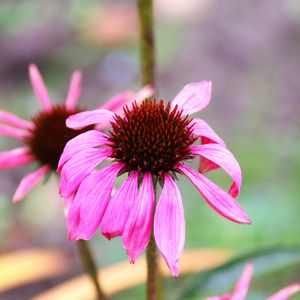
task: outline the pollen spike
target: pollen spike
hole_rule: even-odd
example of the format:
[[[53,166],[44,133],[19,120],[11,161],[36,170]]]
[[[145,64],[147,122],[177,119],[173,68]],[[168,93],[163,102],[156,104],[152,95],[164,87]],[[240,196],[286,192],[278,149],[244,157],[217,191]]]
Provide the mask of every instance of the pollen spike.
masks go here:
[[[155,99],[151,101],[145,101],[140,105],[133,103],[132,108],[124,107],[124,118],[115,117],[110,134],[110,140],[113,144],[112,148],[114,149],[113,158],[126,164],[129,170],[133,170],[141,168],[143,172],[150,171],[156,175],[161,171],[172,171],[177,162],[188,159],[193,157],[190,152],[188,147],[194,143],[196,139],[193,134],[186,116],[183,117],[181,111],[177,111],[177,106],[170,112],[170,102],[165,106],[161,99],[158,103]]]

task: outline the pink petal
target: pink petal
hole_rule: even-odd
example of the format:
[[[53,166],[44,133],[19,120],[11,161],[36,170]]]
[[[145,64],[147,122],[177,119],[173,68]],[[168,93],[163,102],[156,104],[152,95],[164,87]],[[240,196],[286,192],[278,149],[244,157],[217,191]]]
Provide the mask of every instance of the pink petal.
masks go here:
[[[152,98],[153,97],[155,93],[155,87],[149,84],[147,85],[146,85],[136,93],[134,95],[134,99],[138,104],[142,102],[146,99]]]
[[[118,163],[111,166],[107,167],[90,175],[83,180],[80,186],[73,202],[70,208],[67,220],[68,224],[68,235],[70,240],[77,240],[82,239],[87,240],[91,238],[100,224],[104,213],[108,204],[117,174],[123,168],[123,164]]]
[[[72,74],[72,76],[66,101],[66,106],[68,110],[72,110],[76,108],[77,103],[81,92],[81,87],[82,73],[78,70]]]
[[[47,165],[43,166],[37,170],[29,174],[22,179],[12,199],[14,203],[18,202],[24,198],[32,189],[44,176],[44,175],[50,171],[51,167]]]
[[[204,299],[206,300],[231,300],[231,295],[229,294],[223,294],[225,295],[218,296],[208,297]]]
[[[17,148],[12,150],[1,152],[0,153],[0,167],[1,169],[5,169],[12,168],[20,166],[33,162],[35,159],[30,153],[30,149],[27,147],[20,147],[22,148]]]
[[[201,157],[199,165],[198,171],[203,174],[213,170],[219,169],[221,167],[210,160],[204,157]],[[208,139],[203,137],[201,140],[203,145],[212,143],[211,140]]]
[[[61,156],[58,165],[58,172],[60,172],[64,164],[72,157],[77,153],[78,153],[85,150],[86,149],[106,145],[104,144],[109,144],[108,139],[107,141],[108,136],[101,132],[96,130],[91,130],[77,136],[71,140],[67,143]]]
[[[64,204],[64,210],[65,216],[68,216],[70,208],[74,200],[75,194],[72,194],[71,196],[67,198],[63,198]]]
[[[253,265],[252,263],[248,263],[238,281],[236,285],[232,295],[231,300],[244,300],[246,297],[248,293],[249,286],[250,286],[253,275]]]
[[[172,109],[177,105],[179,110],[183,110],[183,114],[192,114],[200,111],[206,107],[209,103],[211,98],[211,88],[212,84],[210,80],[209,82],[205,80],[200,82],[187,84],[182,89],[177,95],[174,99],[171,104]]]
[[[287,299],[296,293],[300,291],[300,284],[293,284],[279,291],[273,295],[267,298],[267,300],[285,300]]]
[[[226,144],[225,143],[214,131],[203,119],[194,118],[191,123],[193,132],[193,134],[201,138],[202,145],[203,144],[212,143],[216,143],[221,145],[226,148]],[[199,168],[199,172],[204,173],[218,168],[220,167],[209,160],[203,157],[200,162]]]
[[[134,97],[134,92],[130,90],[126,90],[117,94],[110,99],[105,102],[99,109],[103,109],[108,110],[117,114],[121,114],[123,111],[123,107],[134,100],[133,95]]]
[[[0,135],[3,135],[14,138],[21,140],[25,139],[26,137],[30,136],[30,132],[28,130],[20,129],[4,125],[0,124]]]
[[[53,106],[52,107],[52,102],[49,96],[48,92],[41,75],[36,65],[34,64],[30,64],[29,67],[29,75],[33,89],[37,97],[42,105],[46,111],[51,111]]]
[[[154,209],[155,199],[155,194],[152,181],[152,176],[150,172],[146,172],[144,176],[138,196],[132,206],[127,222],[123,231],[122,238],[122,243],[127,252],[127,254],[131,263],[134,263],[137,258],[144,250],[147,246],[149,242],[151,234],[152,228],[152,222]]]
[[[242,175],[240,167],[238,163],[232,153],[227,149],[217,144],[206,144],[204,145],[191,146],[190,149],[191,153],[205,158],[219,166],[224,169],[233,180],[233,183],[229,191],[229,194],[234,197],[238,195],[240,191],[242,180]]]
[[[69,160],[65,164],[62,169],[61,173],[61,177],[59,189],[60,193],[64,198],[68,198],[76,191],[78,187],[81,183],[83,179],[91,173],[101,162],[107,158],[112,155],[112,149],[108,148],[88,148],[81,152],[77,153]]]
[[[183,204],[179,189],[171,176],[166,173],[164,176],[164,184],[160,198],[156,208],[154,220],[154,235],[156,243],[170,270],[175,277],[178,277],[179,273],[179,259],[183,251],[185,242],[185,221]]]
[[[111,123],[110,122],[114,120],[114,113],[110,111],[102,109],[96,109],[98,110],[80,112],[80,113],[72,115],[66,120],[66,123],[67,127],[75,129],[81,129],[87,126],[96,124],[100,124],[103,126],[107,126]]]
[[[151,85],[146,85],[140,90],[136,93],[130,90],[122,91],[124,92],[119,93],[107,101],[99,108],[104,109],[105,109],[113,112],[119,115],[122,115],[124,106],[129,105],[134,101],[138,102],[136,103],[141,103],[144,99],[152,97],[154,94],[154,87]]]
[[[132,204],[136,202],[136,200],[138,193],[138,172],[133,172],[123,183],[118,189],[109,203],[102,221],[101,233],[109,239],[121,235],[129,215]]]
[[[0,121],[3,122],[7,123],[8,125],[16,127],[20,129],[25,129],[25,130],[34,128],[34,124],[31,122],[25,120],[13,114],[0,110]]]
[[[178,170],[185,174],[195,186],[199,192],[203,197],[208,204],[218,213],[224,217],[234,222],[239,223],[251,224],[251,221],[244,210],[241,207],[237,201],[230,195],[225,192],[218,186],[201,174],[186,166],[182,164],[177,164]]]
[[[203,138],[203,137],[207,138],[206,142],[210,141],[210,144],[213,140],[213,142],[221,145],[226,148],[226,144],[204,120],[198,118],[194,118],[191,122],[191,123],[193,134],[199,137]]]

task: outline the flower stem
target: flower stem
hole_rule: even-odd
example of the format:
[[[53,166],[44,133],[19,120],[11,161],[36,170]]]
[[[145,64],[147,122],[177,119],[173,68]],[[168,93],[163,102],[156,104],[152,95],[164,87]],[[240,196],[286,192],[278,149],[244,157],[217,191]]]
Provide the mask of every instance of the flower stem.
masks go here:
[[[138,7],[140,23],[141,31],[140,37],[140,41],[141,53],[140,51],[141,59],[141,65],[142,83],[143,85],[150,84],[155,85],[155,54],[154,37],[153,14],[153,5],[152,0],[138,0]]]
[[[98,277],[97,267],[92,255],[92,254],[87,241],[83,240],[79,240],[77,243],[82,262],[87,273],[91,279],[94,285],[96,291],[97,299],[98,300],[102,300],[106,299],[99,282]]]
[[[157,283],[158,263],[158,253],[157,249],[153,235],[152,235],[146,251],[147,267],[147,299],[150,300],[156,300],[157,298]]]

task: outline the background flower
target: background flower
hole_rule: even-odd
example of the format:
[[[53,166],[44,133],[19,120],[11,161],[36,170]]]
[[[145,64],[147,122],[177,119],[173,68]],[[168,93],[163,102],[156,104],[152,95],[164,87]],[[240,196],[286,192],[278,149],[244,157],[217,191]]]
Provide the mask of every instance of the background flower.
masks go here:
[[[31,121],[26,121],[14,115],[4,111],[0,110],[0,121],[5,124],[0,124],[0,134],[20,140],[25,146],[0,153],[0,168],[4,169],[17,167],[34,162],[38,162],[39,168],[33,172],[25,176],[20,183],[13,197],[13,201],[17,202],[24,198],[31,189],[50,171],[56,171],[59,159],[67,142],[78,135],[93,128],[95,126],[88,126],[79,130],[74,130],[67,127],[65,123],[67,118],[73,114],[80,112],[81,110],[77,104],[80,95],[81,85],[81,71],[76,71],[73,73],[67,97],[64,104],[57,105],[53,104],[40,73],[36,65],[32,64],[29,67],[29,74],[33,89],[43,109],[32,117]],[[134,97],[139,101],[140,97],[151,96],[154,89],[150,86],[146,86],[136,94],[130,90],[119,93],[105,103],[103,107],[112,111],[118,112],[122,106]],[[71,193],[64,201],[68,207],[70,199],[74,199]]]
[[[248,263],[238,281],[236,285],[232,294],[226,294],[219,296],[209,297],[205,299],[208,300],[245,300],[248,293],[249,286],[250,286],[253,275],[253,267],[252,263]],[[268,300],[286,300],[295,294],[300,291],[300,284],[292,284],[294,285],[290,285],[287,287],[282,289],[271,296],[266,299]]]
[[[61,153],[67,141],[79,134],[85,131],[77,132],[66,127],[65,122],[66,118],[74,113],[81,111],[77,106],[77,103],[80,93],[81,72],[77,71],[73,73],[68,93],[65,104],[59,105],[53,105],[42,78],[35,64],[29,65],[29,74],[33,89],[43,109],[38,113],[32,117],[31,121],[26,121],[14,115],[4,111],[0,111],[0,119],[4,124],[0,124],[0,134],[19,139],[25,146],[0,153],[0,168],[11,168],[20,166],[37,161],[40,165],[38,169],[24,177],[20,183],[13,197],[13,201],[17,202],[24,198],[27,194],[48,172],[55,170]]]

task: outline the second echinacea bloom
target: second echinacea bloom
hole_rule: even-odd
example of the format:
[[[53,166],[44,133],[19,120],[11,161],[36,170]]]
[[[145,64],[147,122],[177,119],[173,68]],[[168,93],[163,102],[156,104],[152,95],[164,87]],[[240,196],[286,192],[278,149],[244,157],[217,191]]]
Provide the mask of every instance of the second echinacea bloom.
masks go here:
[[[89,126],[78,131],[68,128],[65,123],[67,118],[72,115],[82,111],[77,104],[80,95],[81,85],[81,71],[75,71],[72,76],[68,93],[65,102],[60,104],[53,104],[41,75],[36,65],[32,64],[29,67],[29,75],[33,89],[43,109],[35,114],[30,121],[24,120],[8,112],[0,110],[0,135],[16,138],[22,142],[24,146],[8,151],[0,152],[0,169],[5,169],[12,168],[32,163],[37,162],[39,166],[35,171],[29,174],[22,179],[13,197],[13,201],[17,202],[24,198],[31,189],[48,173],[57,169],[59,159],[67,142],[82,133],[94,128],[94,126]],[[119,93],[105,103],[103,107],[109,110],[117,113],[127,103],[134,97],[140,100],[153,94],[153,87],[146,86],[136,94],[130,90]],[[65,200],[72,200],[72,196]],[[67,206],[70,201],[66,201]]]
[[[13,201],[17,202],[24,198],[31,189],[48,173],[56,170],[59,158],[65,145],[69,140],[93,127],[83,129],[79,132],[66,127],[65,120],[71,115],[80,112],[77,104],[80,93],[81,72],[77,71],[73,73],[67,97],[64,104],[54,105],[49,95],[41,75],[36,65],[32,64],[29,67],[29,76],[34,91],[43,109],[35,114],[30,121],[24,120],[10,113],[4,111],[0,111],[0,121],[5,124],[0,124],[0,134],[18,139],[22,142],[23,146],[12,150],[6,151],[0,153],[0,169],[5,169],[12,168],[32,163],[37,162],[39,166],[35,171],[25,176],[21,181],[13,197]]]
[[[91,130],[78,136],[67,143],[57,169],[61,172],[60,191],[65,198],[76,192],[76,196],[70,208],[68,219],[69,238],[73,240],[90,239],[101,224],[101,231],[108,239],[122,235],[122,243],[127,252],[130,262],[134,263],[137,258],[148,245],[153,227],[155,241],[170,270],[175,277],[179,275],[179,259],[183,251],[185,240],[185,220],[182,200],[180,192],[175,181],[177,173],[187,176],[205,200],[217,213],[234,222],[248,224],[252,222],[235,199],[240,190],[242,179],[241,170],[238,163],[219,136],[202,119],[190,119],[189,115],[198,112],[208,105],[211,95],[211,82],[204,81],[186,85],[179,93],[172,102],[165,105],[163,101],[145,100],[140,104],[135,103],[131,106],[125,106],[123,115],[118,115],[103,109],[80,113],[67,119],[67,125],[73,129],[79,129],[96,124],[102,128],[109,128],[108,134],[95,130]],[[199,172],[187,166],[185,162],[196,157],[203,158],[200,168],[202,173],[211,169],[222,168],[233,180],[230,190],[226,192]],[[111,199],[111,193],[117,176],[126,172],[128,176]],[[99,170],[95,168],[106,159],[113,164]],[[157,181],[163,186],[160,197],[156,200],[156,191]],[[202,145],[193,144],[202,138]]]

